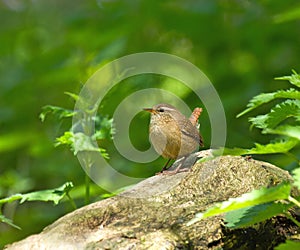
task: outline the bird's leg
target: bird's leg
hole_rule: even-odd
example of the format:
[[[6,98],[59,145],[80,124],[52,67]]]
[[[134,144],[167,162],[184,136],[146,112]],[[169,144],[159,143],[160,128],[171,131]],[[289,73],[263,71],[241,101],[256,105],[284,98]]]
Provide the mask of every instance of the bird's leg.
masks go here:
[[[168,169],[169,168],[167,168],[169,163],[171,160],[172,159],[168,159],[168,160],[164,166],[161,171],[162,172]]]
[[[179,163],[175,170],[166,170],[162,172],[162,174],[169,175],[177,174],[178,173],[182,172],[186,172],[190,170],[192,168],[188,167],[182,168],[180,167],[184,166],[185,160],[186,162],[186,157],[184,157]]]
[[[161,174],[167,170],[168,169],[168,165],[171,160],[171,158],[169,159],[168,160],[165,164],[161,171],[155,174],[157,175]]]
[[[159,174],[166,175],[171,175],[182,172],[186,172],[190,170],[190,167],[187,167],[181,168],[185,165],[187,157],[183,157],[179,159],[174,163],[174,165],[176,164],[177,166],[176,167],[174,170],[163,169]],[[178,166],[177,164],[175,163],[178,163]]]

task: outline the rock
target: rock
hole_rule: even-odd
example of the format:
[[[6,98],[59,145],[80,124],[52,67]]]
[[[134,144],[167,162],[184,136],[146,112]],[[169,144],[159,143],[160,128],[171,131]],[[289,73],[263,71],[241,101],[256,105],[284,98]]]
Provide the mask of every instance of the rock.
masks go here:
[[[30,236],[23,240],[6,246],[6,250],[21,249],[39,250],[44,249],[175,249],[216,249],[221,247],[229,249],[241,249],[237,247],[241,242],[234,240],[234,235],[240,235],[241,231],[237,230],[230,230],[224,227],[222,216],[211,217],[200,221],[188,227],[186,223],[193,218],[197,212],[203,211],[217,202],[224,201],[231,197],[236,197],[258,188],[274,186],[284,181],[293,181],[288,172],[267,163],[247,158],[231,156],[222,156],[217,158],[200,163],[196,163],[190,171],[171,175],[157,175],[140,182],[131,189],[111,198],[94,203],[76,210],[62,217],[46,228],[39,234]],[[279,232],[276,228],[277,219],[273,218],[266,223],[260,223],[253,228],[243,229],[247,233],[243,247],[248,246],[253,246],[257,249],[270,249],[280,242],[284,241],[284,237],[278,237]],[[263,235],[263,239],[260,239],[259,234]],[[252,249],[247,247],[242,249]]]

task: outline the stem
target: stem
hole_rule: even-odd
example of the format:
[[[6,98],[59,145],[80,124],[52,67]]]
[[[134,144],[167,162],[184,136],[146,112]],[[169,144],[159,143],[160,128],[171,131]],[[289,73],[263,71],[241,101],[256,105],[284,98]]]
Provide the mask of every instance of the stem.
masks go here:
[[[66,195],[68,198],[70,202],[70,203],[74,210],[77,209],[76,203],[75,203],[73,199],[68,192],[67,194],[66,192]]]
[[[296,205],[300,208],[300,202],[291,196],[290,197],[289,195],[288,200]]]
[[[285,215],[288,219],[292,221],[293,223],[299,227],[300,227],[300,223],[295,219],[287,212],[286,211]]]
[[[90,203],[90,179],[88,175],[86,173],[85,176],[85,203],[86,205]]]

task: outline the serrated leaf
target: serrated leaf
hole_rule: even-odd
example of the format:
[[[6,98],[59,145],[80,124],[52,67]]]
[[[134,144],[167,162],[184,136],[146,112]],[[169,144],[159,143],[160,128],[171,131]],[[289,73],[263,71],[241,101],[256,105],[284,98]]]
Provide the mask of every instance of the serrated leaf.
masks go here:
[[[287,241],[286,242],[279,245],[280,246],[275,247],[275,250],[299,250],[300,248],[300,242],[298,241],[285,240]]]
[[[267,129],[266,128],[265,133],[270,134],[275,134],[282,135],[295,138],[299,140],[300,142],[300,126],[293,126],[287,125],[278,126],[278,127],[274,129]]]
[[[247,153],[248,154],[268,154],[281,153],[285,153],[289,151],[293,148],[298,144],[298,140],[292,139],[288,139],[288,140],[271,143],[264,145],[260,145],[262,144],[255,143],[255,148],[249,149]]]
[[[256,96],[252,98],[249,102],[247,106],[248,108],[237,115],[237,118],[249,112],[262,105],[271,101],[279,98],[300,99],[300,91],[299,91],[292,88],[291,89],[285,90],[278,90],[277,92],[267,93],[263,93]]]
[[[23,194],[21,199],[20,203],[22,203],[26,201],[52,201],[55,203],[53,204],[58,204],[61,199],[73,188],[73,184],[72,182],[68,182],[58,188],[46,190],[31,192],[32,193]]]
[[[40,191],[37,191],[25,194],[15,194],[11,196],[0,200],[0,204],[2,204],[12,202],[16,200],[21,200],[20,203],[22,203],[26,201],[52,201],[56,204],[73,188],[73,184],[72,182],[68,182],[66,183],[60,187],[53,189],[44,190]]]
[[[42,112],[40,113],[39,117],[43,123],[46,118],[48,114],[49,115],[51,113],[60,119],[74,116],[76,112],[72,110],[65,109],[57,106],[47,105],[42,108]]]
[[[235,210],[245,208],[250,206],[254,206],[262,204],[273,201],[278,200],[288,199],[290,193],[291,187],[291,183],[282,183],[274,187],[268,188],[262,188],[258,190],[255,190],[249,193],[243,194],[242,196],[235,198],[230,198],[229,200],[219,203],[208,209],[205,212],[196,214],[195,218],[188,222],[187,225],[190,225],[202,219],[213,216],[218,215]]]
[[[298,140],[291,138],[290,139],[274,142],[268,143],[270,144],[263,145],[256,143],[255,142],[255,147],[251,148],[252,149],[236,148],[231,148],[233,149],[228,148],[224,148],[217,150],[213,150],[213,155],[218,156],[222,154],[223,155],[238,155],[259,154],[268,154],[281,153],[285,153],[287,152],[296,146],[299,142]]]
[[[234,228],[238,228],[247,227],[259,222],[263,221],[279,214],[284,213],[288,209],[294,205],[292,204],[284,204],[279,202],[275,203],[276,202],[269,202],[271,203],[262,204],[255,206],[248,207],[232,211],[229,212],[225,214],[225,218],[226,226],[233,229]]]
[[[252,98],[249,102],[247,106],[248,108],[242,112],[237,115],[237,118],[245,114],[262,105],[263,104],[270,102],[270,101],[275,99],[275,96],[276,92],[272,93],[262,93]]]
[[[262,115],[258,115],[260,116],[250,118],[249,120],[253,125],[254,126],[263,130],[263,132],[266,132],[266,129],[272,129],[274,128],[280,123],[286,119],[290,117],[294,117],[297,116],[298,118],[300,111],[300,101],[298,100],[288,100],[276,105],[268,114]]]
[[[295,70],[292,70],[293,74],[289,76],[278,77],[274,79],[279,80],[287,80],[292,84],[298,87],[300,87],[300,75],[298,74],[297,73]]]
[[[94,145],[94,144],[91,137],[88,136],[81,132],[73,134],[72,132],[68,131],[64,133],[64,135],[56,139],[57,142],[56,145],[57,146],[65,144],[66,145],[70,145],[73,151],[75,156],[78,152],[85,151],[95,151],[100,152],[100,150],[98,146]]]
[[[72,146],[73,145],[74,137],[72,132],[68,131],[67,132],[63,132],[65,133],[61,136],[57,138],[56,137],[56,141],[55,146],[64,145],[68,145]]]
[[[78,152],[87,151],[92,151],[101,153],[101,154],[104,158],[109,159],[109,155],[107,153],[105,149],[98,147],[98,146],[93,140],[93,138],[88,136],[81,132],[73,134],[72,132],[68,131],[64,133],[64,135],[56,139],[56,140],[55,146],[65,145],[69,145],[76,156]]]
[[[4,216],[5,215],[0,214],[0,222],[6,223],[7,224],[17,229],[21,230],[21,228],[13,223],[12,220],[9,219]]]

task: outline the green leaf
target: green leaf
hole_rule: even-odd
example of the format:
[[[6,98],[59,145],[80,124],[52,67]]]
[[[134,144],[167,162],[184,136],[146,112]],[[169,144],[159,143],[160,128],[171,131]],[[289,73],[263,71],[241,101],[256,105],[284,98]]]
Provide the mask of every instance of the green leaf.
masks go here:
[[[249,149],[247,153],[248,154],[268,154],[281,153],[285,153],[289,151],[293,148],[298,144],[298,140],[292,139],[287,139],[289,140],[284,140],[277,142],[271,143],[264,145],[260,145],[262,144],[255,143],[255,148]]]
[[[77,101],[79,99],[79,95],[69,92],[65,92],[63,93],[69,96],[74,100]]]
[[[255,206],[248,207],[232,211],[229,212],[225,214],[225,218],[226,226],[230,228],[238,228],[247,227],[256,223],[263,221],[279,214],[281,214],[287,211],[287,209],[293,206],[293,204],[285,204],[278,202],[269,202],[271,203],[262,204]]]
[[[75,111],[62,108],[57,106],[47,105],[42,108],[42,112],[40,113],[39,117],[43,123],[47,115],[51,113],[60,119],[74,116],[76,113]]]
[[[285,240],[287,241],[286,242],[279,245],[280,246],[275,247],[275,250],[299,250],[300,248],[300,242],[298,241]]]
[[[20,203],[22,203],[26,201],[52,201],[55,203],[53,204],[58,204],[61,199],[66,195],[68,195],[69,191],[73,188],[73,184],[72,182],[68,182],[58,188],[46,190],[38,191],[25,194],[15,194],[11,196],[0,200],[0,204],[2,204],[12,202],[16,200],[21,200]],[[0,221],[10,225],[16,228],[20,229],[19,227],[12,223],[12,221],[1,214],[0,215]]]
[[[61,199],[73,188],[73,184],[72,182],[68,182],[58,188],[46,190],[31,192],[32,193],[23,194],[21,199],[20,203],[22,203],[26,201],[52,201],[55,203],[53,204],[58,204]]]
[[[272,129],[278,125],[281,122],[290,117],[300,117],[300,101],[298,100],[287,100],[277,105],[269,112],[270,113],[264,115],[260,115],[256,117],[250,118],[249,120],[253,125],[254,126],[263,130],[264,133],[266,129]]]
[[[299,91],[292,88],[288,90],[280,90],[276,92],[268,93],[263,93],[256,96],[252,98],[247,106],[248,108],[237,115],[237,118],[240,117],[245,114],[264,104],[276,99],[280,98],[299,99],[300,99],[300,93]]]
[[[22,194],[16,194],[12,195],[8,197],[1,199],[0,200],[0,204],[9,203],[14,201],[17,200],[21,199],[23,196]]]
[[[98,116],[95,117],[95,128],[96,130],[93,136],[94,139],[99,140],[104,139],[108,139],[112,137],[114,133],[114,131],[112,127],[113,119],[109,119],[108,117],[103,117],[98,115]]]
[[[86,135],[86,134],[80,132],[73,135],[73,147],[75,156],[78,152],[85,151],[93,151],[100,152],[100,148],[93,142],[91,137]]]
[[[294,183],[293,183],[299,190],[300,188],[300,167],[296,168],[294,171],[293,169],[293,173]]]
[[[292,84],[298,87],[300,87],[300,75],[298,74],[297,73],[295,70],[292,70],[293,74],[289,76],[286,76],[275,78],[277,80],[287,80]],[[300,7],[298,10],[300,14]]]
[[[214,150],[213,153],[215,156],[219,156],[220,154],[225,155],[238,155],[259,154],[270,154],[281,153],[285,153],[289,151],[296,146],[299,142],[298,140],[291,138],[290,139],[282,140],[269,143],[270,144],[263,145],[256,143],[255,142],[255,147],[250,149],[236,148],[231,148],[233,149],[227,148],[220,149],[218,150]]]
[[[21,228],[13,223],[12,220],[9,219],[4,216],[5,215],[0,214],[0,222],[6,223],[7,224],[17,229],[21,230]]]
[[[274,129],[267,129],[266,128],[265,133],[270,134],[275,134],[282,135],[295,138],[299,140],[300,142],[300,126],[293,126],[287,125],[278,126],[278,127]]]
[[[72,138],[74,137],[72,132],[68,131],[67,132],[63,132],[65,133],[61,136],[57,138],[56,137],[56,141],[55,146],[66,145],[72,146],[73,144],[74,139]]]
[[[75,156],[76,154],[77,156],[78,152],[86,151],[92,151],[101,153],[101,154],[104,158],[109,159],[109,155],[107,153],[105,149],[98,147],[98,145],[94,142],[92,137],[90,137],[85,134],[80,132],[78,133],[73,134],[73,133],[69,131],[64,133],[64,135],[56,139],[56,143],[55,146],[64,145],[69,145],[74,153]]]
[[[291,187],[291,183],[282,183],[274,187],[268,188],[262,188],[258,190],[255,190],[249,193],[243,194],[242,196],[235,198],[230,198],[229,200],[219,203],[212,207],[206,210],[205,212],[196,214],[195,218],[188,222],[188,226],[202,219],[213,216],[221,214],[235,210],[245,208],[250,206],[254,206],[265,203],[273,201],[278,200],[288,199],[290,193]]]

